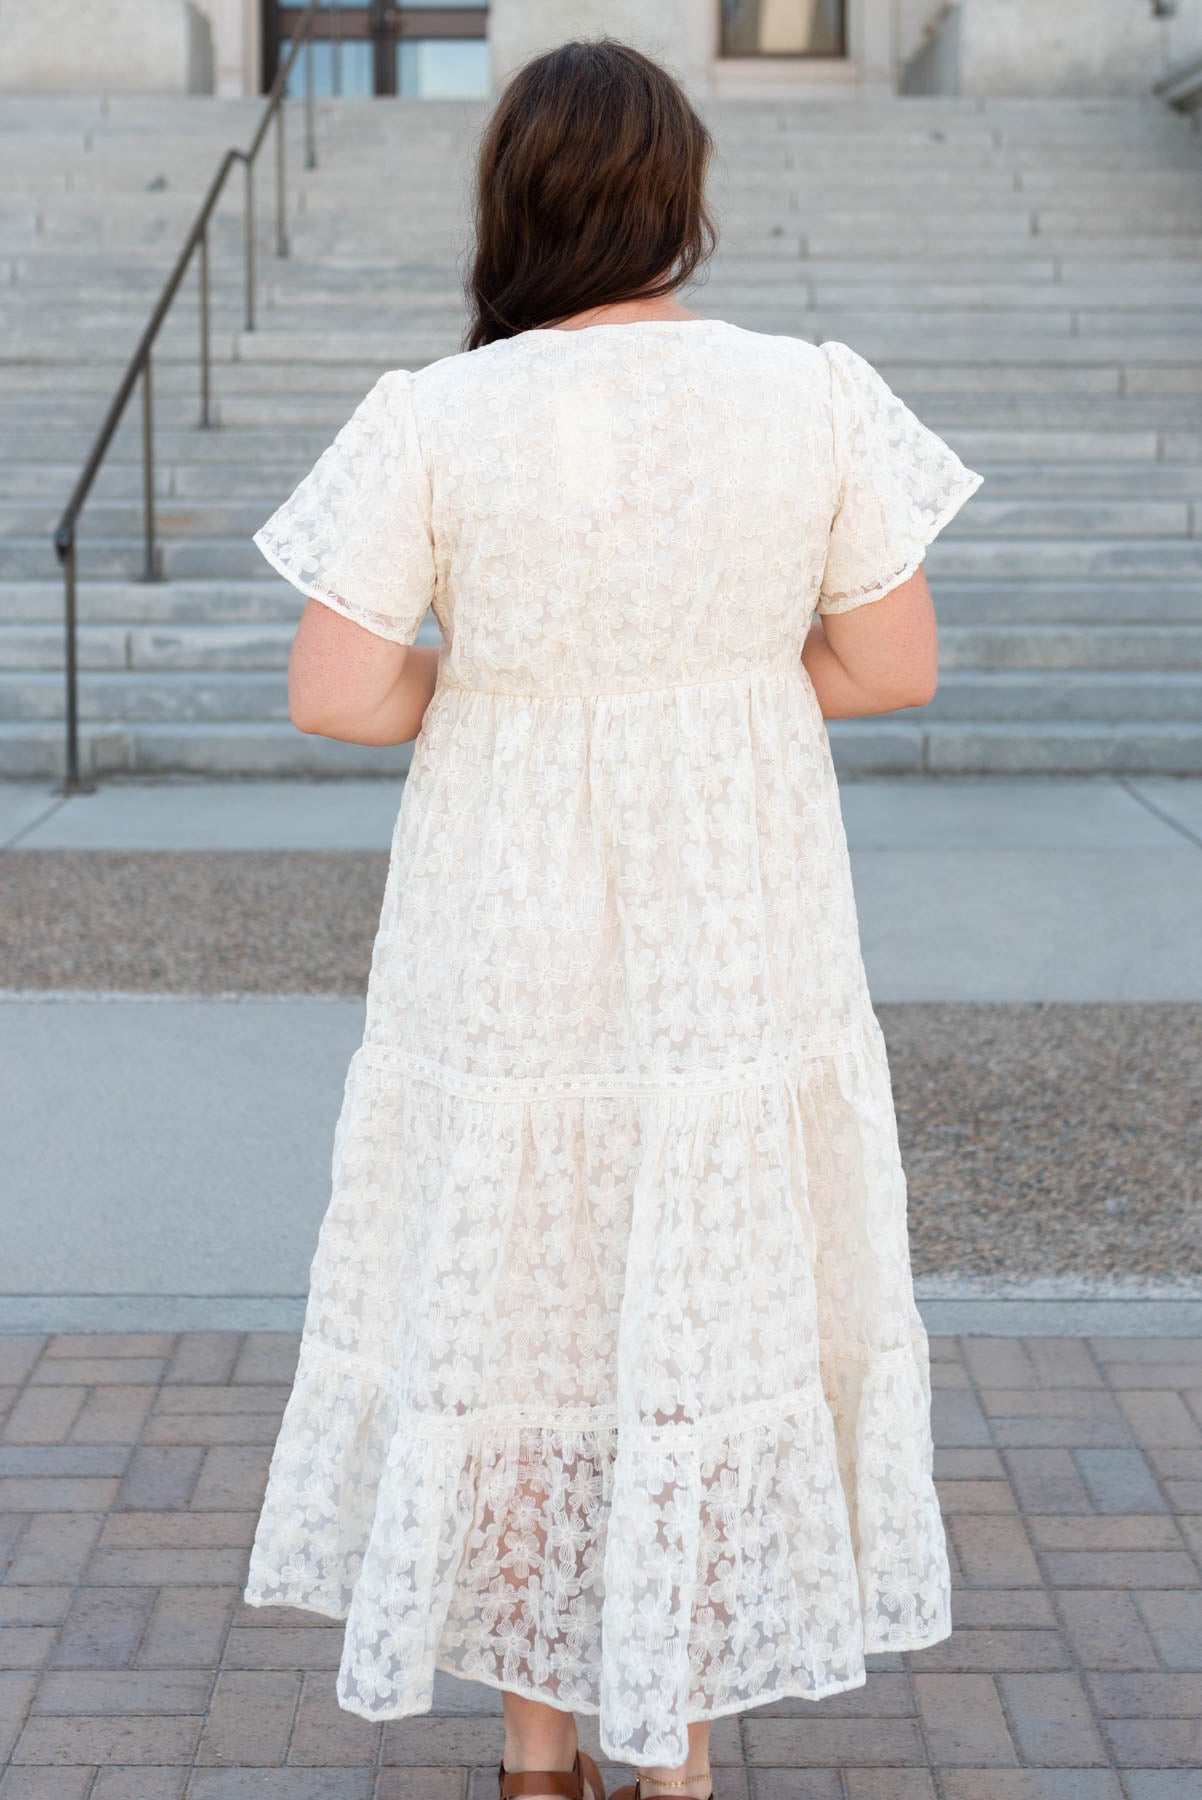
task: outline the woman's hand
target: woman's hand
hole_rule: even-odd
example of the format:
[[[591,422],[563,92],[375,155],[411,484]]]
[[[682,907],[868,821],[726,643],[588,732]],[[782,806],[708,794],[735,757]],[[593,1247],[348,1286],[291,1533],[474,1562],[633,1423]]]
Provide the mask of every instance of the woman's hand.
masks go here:
[[[288,666],[289,709],[292,722],[303,732],[363,745],[390,745],[408,742],[417,736],[435,686],[440,649],[432,647],[399,645],[381,637],[310,598],[295,635]]]
[[[845,612],[815,618],[803,649],[802,660],[825,718],[861,717],[926,704],[935,693],[938,673],[937,630],[934,609],[923,567],[880,599]]]

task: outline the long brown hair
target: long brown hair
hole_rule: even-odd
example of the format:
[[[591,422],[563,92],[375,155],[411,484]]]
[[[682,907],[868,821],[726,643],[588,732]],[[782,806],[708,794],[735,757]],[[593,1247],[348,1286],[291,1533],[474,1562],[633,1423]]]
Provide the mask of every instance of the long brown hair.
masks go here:
[[[656,62],[622,42],[570,42],[529,62],[511,79],[497,102],[483,136],[477,170],[475,259],[467,287],[472,320],[465,344],[471,349],[603,304],[667,294],[687,280],[712,252],[717,236],[703,190],[712,139],[676,80]]]

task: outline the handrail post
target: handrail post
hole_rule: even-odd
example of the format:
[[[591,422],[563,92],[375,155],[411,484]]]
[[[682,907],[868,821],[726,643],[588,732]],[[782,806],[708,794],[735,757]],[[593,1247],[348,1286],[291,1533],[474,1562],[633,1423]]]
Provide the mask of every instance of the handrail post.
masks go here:
[[[276,115],[276,253],[279,258],[287,257],[289,253],[286,216],[286,176],[285,105],[282,97]]]
[[[152,356],[147,354],[142,373],[143,501],[144,523],[144,580],[149,582],[159,579],[156,550],[153,436]]]
[[[198,245],[199,314],[200,330],[201,386],[201,410],[200,423],[203,428],[211,427],[211,353],[210,330],[210,280],[207,225],[200,237]]]
[[[313,16],[311,16],[308,25],[304,54],[306,155],[305,160],[306,169],[311,170],[317,166],[315,123],[314,78],[314,47]]]
[[[65,768],[62,792],[66,794],[94,791],[93,785],[82,780],[79,763],[78,716],[77,637],[76,548],[74,530],[58,535],[56,543],[64,574],[65,663],[66,681],[65,705],[66,725],[66,745]]]
[[[245,161],[244,214],[245,298],[245,329],[249,332],[255,330],[255,269],[254,180],[253,161],[248,157]]]

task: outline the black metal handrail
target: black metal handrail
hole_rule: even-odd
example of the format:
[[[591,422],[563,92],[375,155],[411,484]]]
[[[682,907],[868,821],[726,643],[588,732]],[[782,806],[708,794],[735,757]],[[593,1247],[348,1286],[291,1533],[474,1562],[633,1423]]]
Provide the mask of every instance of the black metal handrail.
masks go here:
[[[200,427],[212,428],[211,381],[209,225],[232,168],[239,163],[244,167],[244,319],[247,332],[256,329],[256,288],[254,166],[274,119],[276,126],[276,255],[288,256],[285,180],[285,91],[294,65],[303,48],[305,52],[305,167],[316,167],[312,39],[314,22],[324,0],[310,0],[294,26],[291,46],[271,85],[259,124],[248,147],[226,150],[122,378],[54,534],[54,550],[63,569],[66,677],[66,749],[63,793],[92,792],[94,784],[81,780],[79,768],[76,580],[76,525],[139,378],[142,386],[142,430],[144,581],[161,580],[156,537],[153,434],[152,354],[155,342],[195,254],[198,263]]]

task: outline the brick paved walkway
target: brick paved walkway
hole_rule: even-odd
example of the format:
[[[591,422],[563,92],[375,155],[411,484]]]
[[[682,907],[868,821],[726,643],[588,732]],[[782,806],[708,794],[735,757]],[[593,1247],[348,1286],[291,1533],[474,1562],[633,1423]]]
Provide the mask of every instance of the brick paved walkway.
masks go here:
[[[244,1608],[238,1597],[265,1471],[296,1355],[291,1335],[0,1338],[0,1753],[9,1754],[0,1800],[493,1800],[500,1739],[497,1695],[441,1680],[434,1715],[378,1728],[339,1712],[332,1694],[342,1630],[307,1614]],[[1202,1787],[1202,1339],[967,1339],[933,1339],[940,1486],[956,1565],[955,1635],[913,1657],[874,1657],[866,1688],[818,1704],[784,1703],[721,1722],[713,1734],[718,1800],[1198,1800]]]

